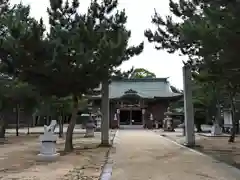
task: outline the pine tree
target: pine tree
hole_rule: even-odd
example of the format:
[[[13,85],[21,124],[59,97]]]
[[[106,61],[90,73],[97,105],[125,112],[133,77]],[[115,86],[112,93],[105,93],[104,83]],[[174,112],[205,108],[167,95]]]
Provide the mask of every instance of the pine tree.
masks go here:
[[[74,0],[70,3],[57,0],[50,0],[50,7],[48,11],[49,16],[50,32],[47,33],[41,20],[39,22],[29,16],[29,7],[19,5],[4,17],[6,21],[0,21],[1,26],[8,31],[3,38],[0,47],[2,52],[6,53],[6,57],[0,56],[6,61],[3,61],[1,71],[17,78],[34,86],[40,93],[44,97],[50,97],[54,96],[61,98],[71,96],[73,104],[71,119],[67,130],[65,146],[65,151],[73,151],[72,136],[79,107],[79,101],[83,95],[88,94],[102,82],[107,82],[111,79],[111,75],[122,62],[127,60],[131,57],[142,52],[143,48],[143,42],[138,46],[128,47],[128,43],[131,33],[127,30],[125,26],[127,18],[124,11],[116,11],[118,3],[117,1],[105,0],[100,3],[96,1],[92,1],[86,14],[82,14],[78,12],[79,3],[78,0]],[[106,131],[110,128],[105,126]]]
[[[226,90],[229,94],[229,98],[231,102],[233,117],[235,113],[235,108],[233,102],[234,98],[239,91],[239,83],[237,80],[239,77],[239,69],[240,65],[238,62],[238,50],[237,45],[240,41],[239,35],[240,25],[239,17],[240,13],[239,11],[240,3],[239,1],[231,1],[221,0],[217,1],[201,0],[191,0],[193,1],[179,0],[178,2],[174,2],[171,0],[169,5],[172,15],[167,17],[164,19],[156,12],[151,21],[158,27],[157,31],[153,32],[150,30],[146,30],[145,35],[149,41],[157,43],[156,49],[165,49],[170,53],[179,52],[183,55],[187,55],[189,59],[187,63],[190,64],[193,69],[198,71],[202,69],[212,76],[216,77],[216,82],[220,84],[224,84],[224,86],[219,86]],[[233,123],[233,129],[231,137],[228,141],[233,142],[235,134],[235,123]],[[173,20],[173,16],[181,19],[178,22]]]

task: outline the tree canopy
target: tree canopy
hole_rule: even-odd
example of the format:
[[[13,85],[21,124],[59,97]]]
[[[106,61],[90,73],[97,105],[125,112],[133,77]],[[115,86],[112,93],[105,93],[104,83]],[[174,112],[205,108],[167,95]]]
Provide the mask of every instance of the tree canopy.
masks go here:
[[[152,22],[157,28],[156,32],[149,29],[144,32],[149,41],[157,44],[155,49],[164,49],[171,53],[180,52],[181,55],[186,55],[188,58],[187,65],[191,66],[193,72],[208,74],[205,78],[205,82],[214,82],[215,85],[228,93],[229,98],[231,103],[239,90],[239,80],[238,82],[240,64],[238,62],[238,55],[239,33],[240,24],[239,17],[240,11],[239,13],[240,1],[229,1],[221,0],[217,1],[201,0],[194,0],[190,1],[184,0],[180,0],[177,2],[170,0],[169,7],[172,14],[164,18],[157,11],[152,18]],[[235,110],[234,103],[231,104],[233,115]],[[174,21],[174,19],[178,19],[178,21]]]
[[[1,2],[1,6],[5,7],[4,11],[4,15],[0,15],[0,48],[1,72],[5,73],[14,78],[32,85],[39,91],[41,96],[46,97],[53,97],[63,98],[69,96],[73,97],[72,122],[69,132],[72,133],[75,122],[79,98],[85,94],[92,93],[93,89],[99,86],[100,82],[109,80],[119,65],[133,56],[141,53],[143,49],[143,42],[136,46],[129,46],[128,42],[132,32],[126,29],[127,16],[124,10],[117,10],[118,0],[104,0],[100,2],[96,0],[92,0],[88,8],[87,13],[79,13],[78,9],[79,5],[79,0],[65,1],[50,0],[50,8],[47,9],[49,17],[50,31],[47,32],[42,21],[38,21],[29,16],[30,7],[20,4],[10,8],[8,0]]]
[[[142,68],[138,68],[134,69],[130,76],[130,78],[156,78],[156,75],[155,74],[151,72],[146,69]]]
[[[127,79],[131,78],[135,79],[144,78],[156,78],[156,75],[152,72],[151,72],[144,68],[135,68],[133,67],[127,71],[115,70],[114,74],[113,75],[114,79],[129,78]]]

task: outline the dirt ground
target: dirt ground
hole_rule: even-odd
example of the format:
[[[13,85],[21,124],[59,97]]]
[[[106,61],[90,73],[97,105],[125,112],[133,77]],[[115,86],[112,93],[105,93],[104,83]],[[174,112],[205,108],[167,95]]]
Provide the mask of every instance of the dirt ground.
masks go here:
[[[196,148],[198,150],[204,153],[212,156],[218,160],[222,161],[228,164],[236,167],[240,169],[240,137],[236,137],[236,141],[233,143],[228,143],[228,137],[203,137],[205,138],[201,138],[196,141],[197,145],[200,145],[200,147]]]
[[[93,138],[84,138],[84,134],[78,134],[74,135],[74,140],[73,140],[75,149],[72,153],[65,155],[62,153],[58,160],[55,162],[39,162],[37,159],[37,155],[39,152],[40,146],[39,139],[39,135],[36,134],[32,135],[22,135],[18,137],[13,136],[9,137],[6,144],[0,146],[0,180],[15,180],[19,179],[24,180],[45,180],[49,179],[54,180],[63,180],[86,179],[93,180],[98,179],[101,172],[101,168],[105,161],[105,155],[109,148],[102,148],[98,147],[100,140],[100,133],[96,133],[96,136]],[[62,151],[64,146],[64,140],[59,138],[57,146],[58,153]],[[114,132],[111,132],[111,136],[113,136]]]

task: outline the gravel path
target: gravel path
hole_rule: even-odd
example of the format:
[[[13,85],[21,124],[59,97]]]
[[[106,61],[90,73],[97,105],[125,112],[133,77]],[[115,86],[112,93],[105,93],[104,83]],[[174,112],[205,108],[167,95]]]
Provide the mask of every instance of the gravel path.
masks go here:
[[[114,162],[113,169],[112,180],[177,180],[181,179],[186,180],[235,180],[240,179],[240,171],[225,164],[215,161],[211,158],[201,154],[193,152],[188,149],[179,146],[171,142],[165,138],[151,131],[143,130],[120,130],[117,135],[116,140],[116,152],[112,156]]]

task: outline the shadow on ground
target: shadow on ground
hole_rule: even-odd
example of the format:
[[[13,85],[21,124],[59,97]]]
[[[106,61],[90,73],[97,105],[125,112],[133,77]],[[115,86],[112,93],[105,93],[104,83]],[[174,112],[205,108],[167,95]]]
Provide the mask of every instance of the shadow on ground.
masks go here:
[[[227,164],[235,167],[239,169],[240,169],[240,138],[238,137],[236,137],[236,139],[235,143],[228,143],[228,137],[209,137],[207,138],[201,139],[196,142],[199,146],[194,148],[194,149],[199,151],[203,153],[211,156],[215,159],[219,161],[225,162]]]

